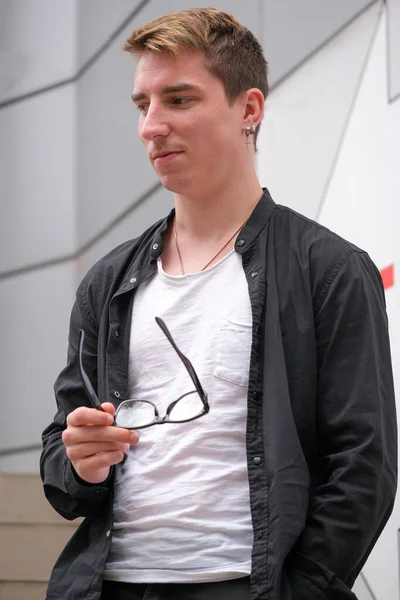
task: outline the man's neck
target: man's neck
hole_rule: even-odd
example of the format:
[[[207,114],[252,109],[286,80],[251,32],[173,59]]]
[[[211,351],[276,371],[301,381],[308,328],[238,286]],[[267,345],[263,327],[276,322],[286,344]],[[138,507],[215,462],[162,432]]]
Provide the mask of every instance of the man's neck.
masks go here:
[[[243,177],[238,181],[230,180],[226,185],[219,187],[210,187],[201,194],[175,194],[176,220],[172,228],[168,229],[164,236],[164,248],[162,256],[162,262],[164,270],[171,275],[178,275],[182,273],[195,273],[218,261],[231,251],[234,246],[237,232],[247,221],[262,195],[263,191],[254,171],[254,176],[248,177]]]
[[[209,241],[223,237],[236,229],[247,220],[258,202],[263,192],[258,180],[255,175],[252,180],[244,185],[243,182],[234,186],[230,185],[221,190],[209,190],[202,196],[174,194],[176,213],[176,227],[182,237],[189,237],[194,241]]]

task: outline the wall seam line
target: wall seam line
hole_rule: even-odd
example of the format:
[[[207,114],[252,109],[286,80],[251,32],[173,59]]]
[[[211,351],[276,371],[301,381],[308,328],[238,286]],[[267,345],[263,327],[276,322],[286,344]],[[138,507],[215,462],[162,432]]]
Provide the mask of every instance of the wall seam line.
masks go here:
[[[134,201],[115,218],[112,220],[88,241],[81,246],[76,251],[67,254],[31,264],[0,272],[0,282],[10,278],[58,265],[79,259],[89,250],[105,237],[119,224],[160,189],[162,188],[162,184],[157,182]]]
[[[30,99],[72,83],[76,83],[86,72],[90,68],[94,65],[97,61],[111,45],[123,30],[141,11],[151,0],[142,0],[136,8],[132,10],[124,20],[98,49],[78,70],[74,75],[59,81],[8,99],[0,101],[0,110]]]
[[[364,583],[367,588],[367,589],[371,596],[372,600],[377,600],[376,596],[375,595],[372,590],[372,589],[363,572],[361,570],[360,575],[360,576]]]
[[[308,54],[298,63],[274,83],[270,86],[270,91],[274,90],[288,79],[295,73],[305,64],[333,41],[337,37],[342,33],[375,4],[384,2],[384,0],[373,0],[365,6],[327,38],[313,50]]]
[[[40,451],[42,450],[42,444],[33,444],[27,445],[0,449],[0,458],[8,456],[12,456],[17,454],[33,452]]]
[[[369,62],[376,39],[379,28],[384,12],[384,3],[382,3],[378,15],[375,26],[373,30],[362,67],[360,71],[357,83],[351,103],[347,114],[331,165],[316,212],[315,219],[318,223],[319,222],[323,208],[325,204],[330,186],[343,148],[345,140],[355,108],[356,104]]]

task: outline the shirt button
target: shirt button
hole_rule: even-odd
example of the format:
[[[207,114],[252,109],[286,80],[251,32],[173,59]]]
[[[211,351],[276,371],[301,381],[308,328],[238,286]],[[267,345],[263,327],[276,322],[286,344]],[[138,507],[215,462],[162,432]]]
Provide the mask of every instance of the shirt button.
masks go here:
[[[259,333],[259,329],[260,329],[259,325],[256,325],[254,329],[255,333]]]
[[[159,248],[159,244],[158,243],[154,243],[152,247],[154,249],[152,250],[157,250]]]
[[[120,397],[120,395],[119,391],[115,391],[114,394],[115,397],[118,398]]]
[[[257,456],[253,458],[253,464],[257,466],[261,464],[261,457]]]
[[[109,529],[106,533],[106,537],[108,538],[109,536],[110,538],[111,532]]]
[[[254,400],[257,401],[259,400],[261,395],[260,392],[255,391],[252,395]]]
[[[252,272],[251,275],[252,278],[255,278],[258,274],[258,272]]]
[[[114,335],[117,339],[119,336],[119,335],[118,331],[116,331],[115,330]]]
[[[130,281],[131,285],[132,284],[136,283],[137,279],[135,278],[131,278]]]
[[[241,247],[245,244],[245,240],[243,239],[239,239],[237,242],[237,246]]]

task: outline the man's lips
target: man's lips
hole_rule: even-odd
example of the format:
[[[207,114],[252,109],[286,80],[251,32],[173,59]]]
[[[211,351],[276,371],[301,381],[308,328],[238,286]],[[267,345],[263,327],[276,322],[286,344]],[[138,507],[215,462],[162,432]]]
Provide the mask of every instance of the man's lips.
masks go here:
[[[154,164],[159,166],[170,162],[175,159],[178,155],[182,153],[182,151],[174,150],[170,150],[166,151],[163,151],[155,153],[151,156],[151,160],[152,160]]]

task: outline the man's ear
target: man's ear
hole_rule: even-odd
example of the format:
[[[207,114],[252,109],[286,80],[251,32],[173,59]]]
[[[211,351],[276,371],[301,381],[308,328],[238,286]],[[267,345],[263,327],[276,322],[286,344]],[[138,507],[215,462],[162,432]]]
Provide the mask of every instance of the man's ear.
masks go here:
[[[243,117],[243,126],[257,126],[261,122],[264,112],[264,106],[265,102],[263,93],[257,88],[251,88],[245,92],[245,103]]]

